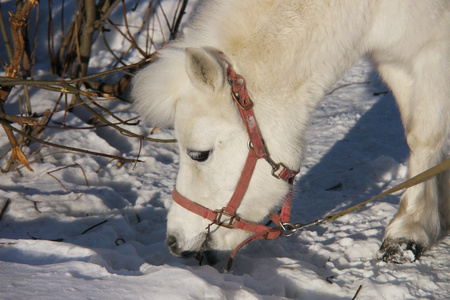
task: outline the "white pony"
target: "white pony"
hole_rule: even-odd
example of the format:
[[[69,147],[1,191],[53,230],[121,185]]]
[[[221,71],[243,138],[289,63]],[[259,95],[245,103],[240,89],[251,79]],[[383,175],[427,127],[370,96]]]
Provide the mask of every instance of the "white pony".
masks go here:
[[[328,90],[361,57],[368,56],[393,92],[400,110],[410,151],[409,176],[413,176],[443,161],[448,155],[450,117],[450,0],[441,0],[210,0],[201,2],[197,13],[181,38],[159,52],[157,60],[135,75],[132,93],[136,108],[148,121],[156,125],[174,126],[180,149],[180,167],[175,189],[184,197],[212,210],[225,207],[235,190],[248,154],[248,135],[232,95],[226,72],[229,66],[245,78],[247,89],[254,104],[253,108],[264,143],[274,161],[281,162],[291,170],[299,170],[305,153],[304,135],[311,113]],[[398,212],[387,228],[380,252],[380,259],[397,262],[407,262],[411,250],[417,258],[438,239],[439,235],[450,226],[450,172],[446,171],[438,177],[408,189],[402,194]],[[210,221],[174,203],[168,212],[167,243],[173,255],[184,256],[204,250],[231,250],[251,234],[246,231],[212,226]],[[289,189],[289,184],[270,175],[272,168],[265,160],[259,160],[237,213],[240,218],[253,222],[261,222],[270,212],[277,211]]]

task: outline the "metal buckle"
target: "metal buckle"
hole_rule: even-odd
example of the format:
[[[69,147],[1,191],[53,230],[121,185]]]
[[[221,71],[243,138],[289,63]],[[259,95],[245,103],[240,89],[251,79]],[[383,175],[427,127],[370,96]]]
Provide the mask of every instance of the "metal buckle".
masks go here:
[[[233,214],[229,213],[225,211],[225,206],[224,208],[215,210],[214,211],[217,215],[217,216],[213,223],[220,226],[231,229],[235,227],[233,227],[235,221],[237,220],[238,222],[240,219],[241,218]],[[222,220],[223,215],[229,219]]]
[[[284,169],[289,170],[283,163],[276,163],[269,155],[265,158],[272,168],[271,175],[278,179],[281,179],[280,175]]]
[[[288,222],[284,223],[280,220],[279,225],[282,231],[282,235],[287,237],[291,236],[300,230],[304,230],[314,226],[316,226],[320,225],[329,221],[329,219],[325,218],[321,218],[323,219],[318,219],[314,221],[309,223],[303,224],[298,223],[294,224]]]
[[[281,173],[284,169],[289,170],[283,163],[279,163],[272,165],[272,171],[271,173],[275,178],[280,179],[281,177],[280,178]]]

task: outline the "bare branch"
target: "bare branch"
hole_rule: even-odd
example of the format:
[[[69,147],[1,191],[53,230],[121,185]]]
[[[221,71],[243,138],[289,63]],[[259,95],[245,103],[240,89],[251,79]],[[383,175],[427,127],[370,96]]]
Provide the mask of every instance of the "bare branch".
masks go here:
[[[25,124],[32,125],[38,125],[38,122],[36,118],[30,117],[26,117],[11,115],[1,112],[0,113],[0,118],[13,123]]]
[[[56,144],[52,143],[39,139],[36,138],[29,135],[24,132],[13,127],[6,122],[0,119],[0,123],[5,126],[31,140],[48,146],[64,149],[74,152],[77,152],[91,155],[117,159],[121,161],[134,162],[137,160],[133,159],[129,159],[112,155],[96,152],[91,151],[78,148],[70,147]],[[144,161],[138,160],[138,162],[142,162]]]
[[[33,80],[34,68],[38,41],[39,11],[38,0],[16,0],[17,10],[9,19],[11,35],[6,32],[7,25],[0,17],[0,31],[2,35],[9,61],[5,67],[5,77],[0,77],[0,124],[5,132],[11,147],[0,159],[4,159],[10,150],[11,155],[5,171],[15,169],[20,173],[22,166],[17,167],[19,161],[31,170],[28,160],[21,148],[33,142],[40,143],[40,147],[32,155],[39,153],[44,146],[55,147],[69,151],[109,158],[113,160],[118,160],[118,164],[125,161],[138,163],[144,141],[167,143],[177,142],[173,139],[155,139],[128,131],[123,125],[137,125],[138,122],[130,122],[135,118],[123,120],[105,106],[99,105],[100,101],[120,99],[133,77],[133,71],[153,61],[157,45],[153,40],[154,32],[162,32],[165,43],[164,33],[169,29],[171,40],[176,36],[186,9],[187,0],[179,0],[174,14],[170,17],[159,4],[155,10],[153,0],[148,1],[148,6],[144,9],[142,2],[137,0],[130,11],[134,11],[140,3],[144,15],[142,23],[135,25],[129,18],[129,11],[122,0],[97,1],[93,0],[75,0],[69,10],[64,0],[58,3],[48,0],[47,50],[52,73],[62,76],[70,75],[73,79],[52,81],[42,80]],[[139,151],[137,159],[127,159],[117,156],[54,144],[42,138],[45,128],[90,130],[108,126],[124,136],[139,139]],[[113,59],[110,69],[89,75],[89,63],[94,43],[103,43],[111,54]],[[49,90],[57,93],[53,107],[43,108],[45,113],[33,114],[32,97],[35,88]],[[94,126],[82,126],[74,127],[66,126],[66,119],[76,106],[81,106],[99,123]],[[8,98],[13,87],[20,86],[17,103],[19,114],[11,114],[4,111],[4,105]],[[122,49],[118,50],[109,46],[106,32],[110,30],[127,40]],[[135,51],[147,59],[127,66],[127,58]],[[63,120],[56,126],[48,126],[50,120],[54,114],[63,111]],[[122,10],[123,26],[113,22],[117,16],[118,9]],[[122,73],[118,79],[110,80],[105,77],[118,72]],[[72,18],[70,26],[65,28],[68,18]],[[56,41],[56,27],[61,23]],[[35,19],[32,9],[37,6]],[[73,96],[72,102],[67,98],[69,94]],[[35,21],[30,23],[31,12]],[[11,124],[15,123],[21,125],[22,129]],[[119,68],[114,67],[120,64],[124,65]],[[121,8],[116,6],[122,1]],[[56,7],[62,9],[57,12]],[[2,7],[0,3],[0,16]]]
[[[171,30],[171,39],[175,39],[178,33],[179,28],[181,23],[181,21],[185,13],[186,8],[188,3],[188,0],[179,0],[184,2],[182,3],[181,7],[180,12],[179,12],[175,22],[173,24]],[[178,12],[178,7],[177,10]]]
[[[10,19],[11,33],[14,49],[14,53],[10,62],[10,66],[6,68],[5,73],[6,77],[16,78],[19,75],[20,67],[24,54],[25,48],[25,38],[27,21],[32,10],[37,3],[37,0],[29,0],[21,4],[21,8],[17,10],[16,14],[11,14]],[[29,165],[25,155],[23,153],[18,144],[12,131],[8,126],[4,125],[4,121],[2,121],[2,127],[6,134],[11,145],[12,152],[11,161],[19,161],[31,171],[33,171]],[[3,106],[5,102],[6,102],[12,87],[2,85],[0,88],[0,113],[4,115],[5,113]],[[12,165],[8,164],[8,169]]]
[[[92,41],[94,30],[94,25],[96,18],[96,12],[97,8],[94,0],[85,0],[84,11],[84,15],[82,28],[82,32],[80,38],[79,58],[80,64],[78,67],[77,77],[81,77],[87,75],[88,66],[91,55]]]
[[[7,53],[10,64],[11,63],[13,59],[12,53],[11,46],[8,35],[6,29],[2,11],[1,2],[0,5],[0,29],[5,46]]]

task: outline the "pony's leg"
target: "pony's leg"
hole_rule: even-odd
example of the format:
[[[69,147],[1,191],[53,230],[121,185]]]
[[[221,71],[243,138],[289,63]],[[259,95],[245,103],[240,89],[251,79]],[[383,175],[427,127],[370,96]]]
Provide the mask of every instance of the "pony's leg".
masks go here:
[[[448,156],[447,148],[450,124],[450,86],[449,65],[445,66],[449,58],[436,51],[429,51],[421,54],[412,67],[408,69],[386,64],[378,66],[380,73],[391,88],[399,106],[410,151],[409,168],[409,177],[412,177],[438,164]],[[450,171],[442,175],[407,189],[401,197],[398,212],[386,229],[385,236],[379,252],[379,259],[399,263],[415,260],[438,239],[441,230],[441,216],[439,209],[448,221],[443,223],[450,223],[450,200],[449,185]]]

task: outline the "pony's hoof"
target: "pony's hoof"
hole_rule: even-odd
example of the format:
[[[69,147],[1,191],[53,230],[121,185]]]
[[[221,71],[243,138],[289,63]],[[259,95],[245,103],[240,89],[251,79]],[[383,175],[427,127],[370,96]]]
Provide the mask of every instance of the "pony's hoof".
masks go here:
[[[400,239],[402,240],[385,240],[382,244],[377,254],[377,259],[381,261],[402,264],[409,262],[414,262],[419,259],[423,252],[425,248],[420,244],[410,240]]]

